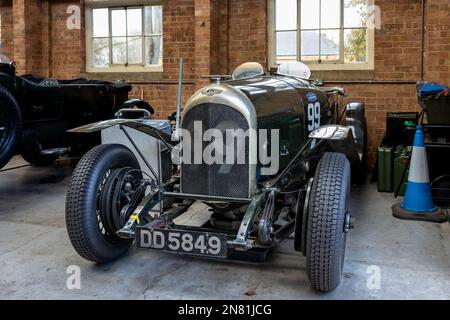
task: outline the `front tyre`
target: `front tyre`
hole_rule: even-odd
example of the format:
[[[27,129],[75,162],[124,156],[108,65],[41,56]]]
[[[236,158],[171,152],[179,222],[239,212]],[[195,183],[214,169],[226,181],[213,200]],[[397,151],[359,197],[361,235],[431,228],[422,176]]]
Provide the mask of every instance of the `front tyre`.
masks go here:
[[[139,164],[132,152],[123,145],[110,144],[97,146],[89,151],[78,164],[70,182],[66,199],[66,226],[71,243],[77,252],[84,258],[90,261],[101,263],[111,261],[125,253],[132,244],[132,240],[123,239],[118,237],[115,232],[120,229],[127,217],[116,216],[126,203],[121,203],[123,197],[118,196],[111,198],[121,192],[114,191],[115,181],[122,180],[117,178],[123,171],[129,168],[128,172],[139,172]],[[120,203],[120,207],[112,206]]]
[[[310,202],[308,212],[306,245],[307,271],[312,287],[316,290],[324,292],[328,292],[333,290],[340,284],[343,271],[346,241],[346,222],[350,217],[348,211],[348,201],[351,181],[350,183],[351,170],[350,165],[347,159],[343,154],[335,153],[326,153],[318,164],[314,181],[312,186]]]

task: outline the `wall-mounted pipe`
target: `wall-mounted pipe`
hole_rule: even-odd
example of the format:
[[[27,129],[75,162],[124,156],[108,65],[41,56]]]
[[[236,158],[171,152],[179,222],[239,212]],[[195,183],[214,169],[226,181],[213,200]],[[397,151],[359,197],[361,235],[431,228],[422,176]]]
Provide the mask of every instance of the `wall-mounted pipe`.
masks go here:
[[[155,80],[153,81],[125,81],[129,84],[134,85],[178,85],[178,81],[174,80]],[[197,81],[193,80],[183,80],[182,83],[184,85],[195,85]]]
[[[341,80],[343,81],[337,80],[323,80],[324,84],[377,84],[381,85],[385,84],[398,85],[407,85],[409,84],[414,85],[418,82],[415,80]]]

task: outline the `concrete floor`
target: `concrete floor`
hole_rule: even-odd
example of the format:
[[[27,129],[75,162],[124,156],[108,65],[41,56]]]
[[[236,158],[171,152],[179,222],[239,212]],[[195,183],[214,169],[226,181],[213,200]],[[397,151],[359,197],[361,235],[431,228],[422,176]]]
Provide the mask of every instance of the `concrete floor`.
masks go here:
[[[356,227],[348,237],[344,279],[336,291],[328,294],[319,294],[310,289],[305,271],[306,259],[293,250],[292,240],[287,240],[270,254],[268,262],[261,264],[247,264],[231,262],[217,262],[183,257],[157,252],[145,252],[132,249],[121,259],[107,265],[95,265],[80,258],[72,248],[66,233],[64,218],[64,209],[66,188],[72,168],[69,164],[61,162],[53,167],[41,168],[24,167],[0,173],[0,299],[219,299],[450,299],[450,225],[400,221],[391,216],[390,207],[395,201],[392,195],[377,193],[375,184],[352,189],[352,212],[356,218]],[[81,267],[81,290],[70,290],[66,288],[67,268],[70,264]],[[21,158],[16,157],[7,167],[24,164]],[[55,183],[53,175],[66,175],[63,181]],[[373,272],[378,270],[379,277],[373,278]]]

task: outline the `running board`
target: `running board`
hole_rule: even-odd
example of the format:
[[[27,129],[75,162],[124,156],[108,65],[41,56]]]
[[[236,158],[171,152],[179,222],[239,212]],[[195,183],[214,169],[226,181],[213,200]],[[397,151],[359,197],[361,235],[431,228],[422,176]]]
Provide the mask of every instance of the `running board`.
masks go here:
[[[61,156],[67,154],[69,150],[68,148],[53,148],[49,149],[41,150],[40,154],[44,156]]]

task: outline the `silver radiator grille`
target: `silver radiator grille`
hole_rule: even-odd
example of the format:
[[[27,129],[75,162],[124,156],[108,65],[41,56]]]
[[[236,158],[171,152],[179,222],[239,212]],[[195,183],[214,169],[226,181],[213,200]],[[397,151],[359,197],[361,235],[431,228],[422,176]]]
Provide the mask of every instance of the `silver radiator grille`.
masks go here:
[[[228,197],[245,198],[249,197],[249,148],[248,137],[246,137],[245,150],[239,150],[245,152],[245,164],[237,164],[236,160],[234,164],[216,164],[208,165],[203,162],[199,164],[181,164],[181,188],[183,193],[223,197]],[[201,121],[203,133],[209,129],[220,129],[225,138],[225,129],[242,129],[245,133],[249,128],[248,123],[244,116],[234,108],[225,105],[209,103],[211,104],[201,104],[192,108],[185,114],[183,119],[182,128],[188,130],[193,138],[194,136],[194,122]],[[194,155],[194,148],[192,140],[191,151],[191,158],[193,163]],[[203,150],[211,142],[203,142]],[[235,158],[237,151],[237,145],[235,142]],[[223,150],[225,154],[226,148],[224,144]]]

